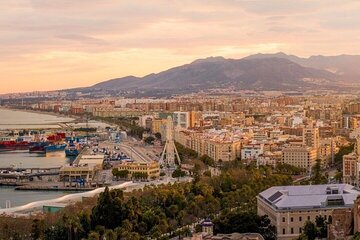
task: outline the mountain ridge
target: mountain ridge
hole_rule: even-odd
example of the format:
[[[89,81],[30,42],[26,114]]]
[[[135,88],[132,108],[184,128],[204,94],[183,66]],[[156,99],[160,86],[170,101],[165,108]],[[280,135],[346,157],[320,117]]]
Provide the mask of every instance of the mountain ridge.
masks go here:
[[[270,57],[266,55],[251,56],[240,59],[227,59],[223,57],[212,57],[196,60],[190,63],[175,67],[169,69],[158,73],[153,73],[142,77],[128,76],[121,78],[117,78],[99,83],[90,88],[113,90],[115,89],[124,90],[152,90],[161,89],[172,90],[187,89],[196,91],[201,89],[222,88],[253,89],[269,89],[273,90],[280,89],[285,89],[300,88],[324,85],[332,86],[340,81],[338,75],[326,70],[307,67],[288,59],[286,53],[279,56],[274,56]]]

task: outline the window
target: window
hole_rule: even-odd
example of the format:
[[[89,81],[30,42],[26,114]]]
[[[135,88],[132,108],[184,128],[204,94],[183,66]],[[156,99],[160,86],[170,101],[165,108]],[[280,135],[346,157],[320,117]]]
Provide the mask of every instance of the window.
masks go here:
[[[299,231],[300,235],[302,232],[302,228],[300,226]]]
[[[282,231],[284,235],[285,234],[286,234],[285,228],[284,227]]]
[[[291,228],[291,234],[294,234],[294,230],[295,229]]]
[[[293,217],[291,217],[291,222],[293,222]]]
[[[285,222],[285,217],[283,217],[282,220],[282,222]]]
[[[302,217],[300,215],[299,219],[300,223],[302,221]]]
[[[308,216],[307,219],[310,220],[310,216]]]

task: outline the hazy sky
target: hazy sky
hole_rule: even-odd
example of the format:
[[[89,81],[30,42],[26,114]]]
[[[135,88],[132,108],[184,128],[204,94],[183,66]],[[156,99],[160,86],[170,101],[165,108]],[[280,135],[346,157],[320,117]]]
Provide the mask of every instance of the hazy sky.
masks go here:
[[[327,55],[348,54],[360,54],[360,0],[116,0],[2,0],[0,4],[0,93],[24,91],[55,89],[90,85],[108,79],[130,75],[142,76],[152,72],[156,72],[201,58],[220,55],[232,58],[240,58],[249,54],[282,51],[303,56],[319,54]]]

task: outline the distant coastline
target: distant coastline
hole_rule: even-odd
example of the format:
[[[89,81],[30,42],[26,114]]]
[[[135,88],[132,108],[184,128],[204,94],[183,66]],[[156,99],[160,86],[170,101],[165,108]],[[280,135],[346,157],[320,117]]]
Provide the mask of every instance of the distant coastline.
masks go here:
[[[64,117],[73,119],[70,121],[59,121],[59,123],[66,123],[73,122],[81,118],[79,116],[63,114],[59,113],[43,111],[39,110],[31,109],[26,108],[22,109],[14,107],[4,106],[0,106],[0,109],[15,111],[32,113],[46,115],[54,116],[64,118]]]

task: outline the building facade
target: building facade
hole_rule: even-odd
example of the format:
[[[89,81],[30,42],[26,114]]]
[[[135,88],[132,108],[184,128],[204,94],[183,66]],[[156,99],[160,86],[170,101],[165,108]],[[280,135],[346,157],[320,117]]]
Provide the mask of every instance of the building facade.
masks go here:
[[[344,209],[342,210],[352,211],[354,204],[354,202],[360,194],[360,191],[356,190],[353,186],[346,184],[332,184],[330,185],[317,185],[295,186],[288,186],[272,187],[260,193],[257,198],[257,209],[259,216],[267,215],[272,223],[277,229],[277,236],[279,240],[286,240],[295,239],[303,232],[303,228],[307,220],[315,222],[317,216],[321,216],[327,219],[332,218],[334,210]]]
[[[127,170],[129,173],[129,178],[139,173],[141,174],[145,174],[146,175],[148,180],[159,178],[160,174],[160,166],[157,162],[153,161],[154,162],[148,163],[130,162],[121,164],[117,166],[118,170],[120,171]]]
[[[311,167],[316,163],[317,156],[317,152],[315,148],[308,147],[303,145],[292,145],[284,148],[283,147],[282,154],[283,154],[282,159],[282,163],[306,169],[310,171]]]

